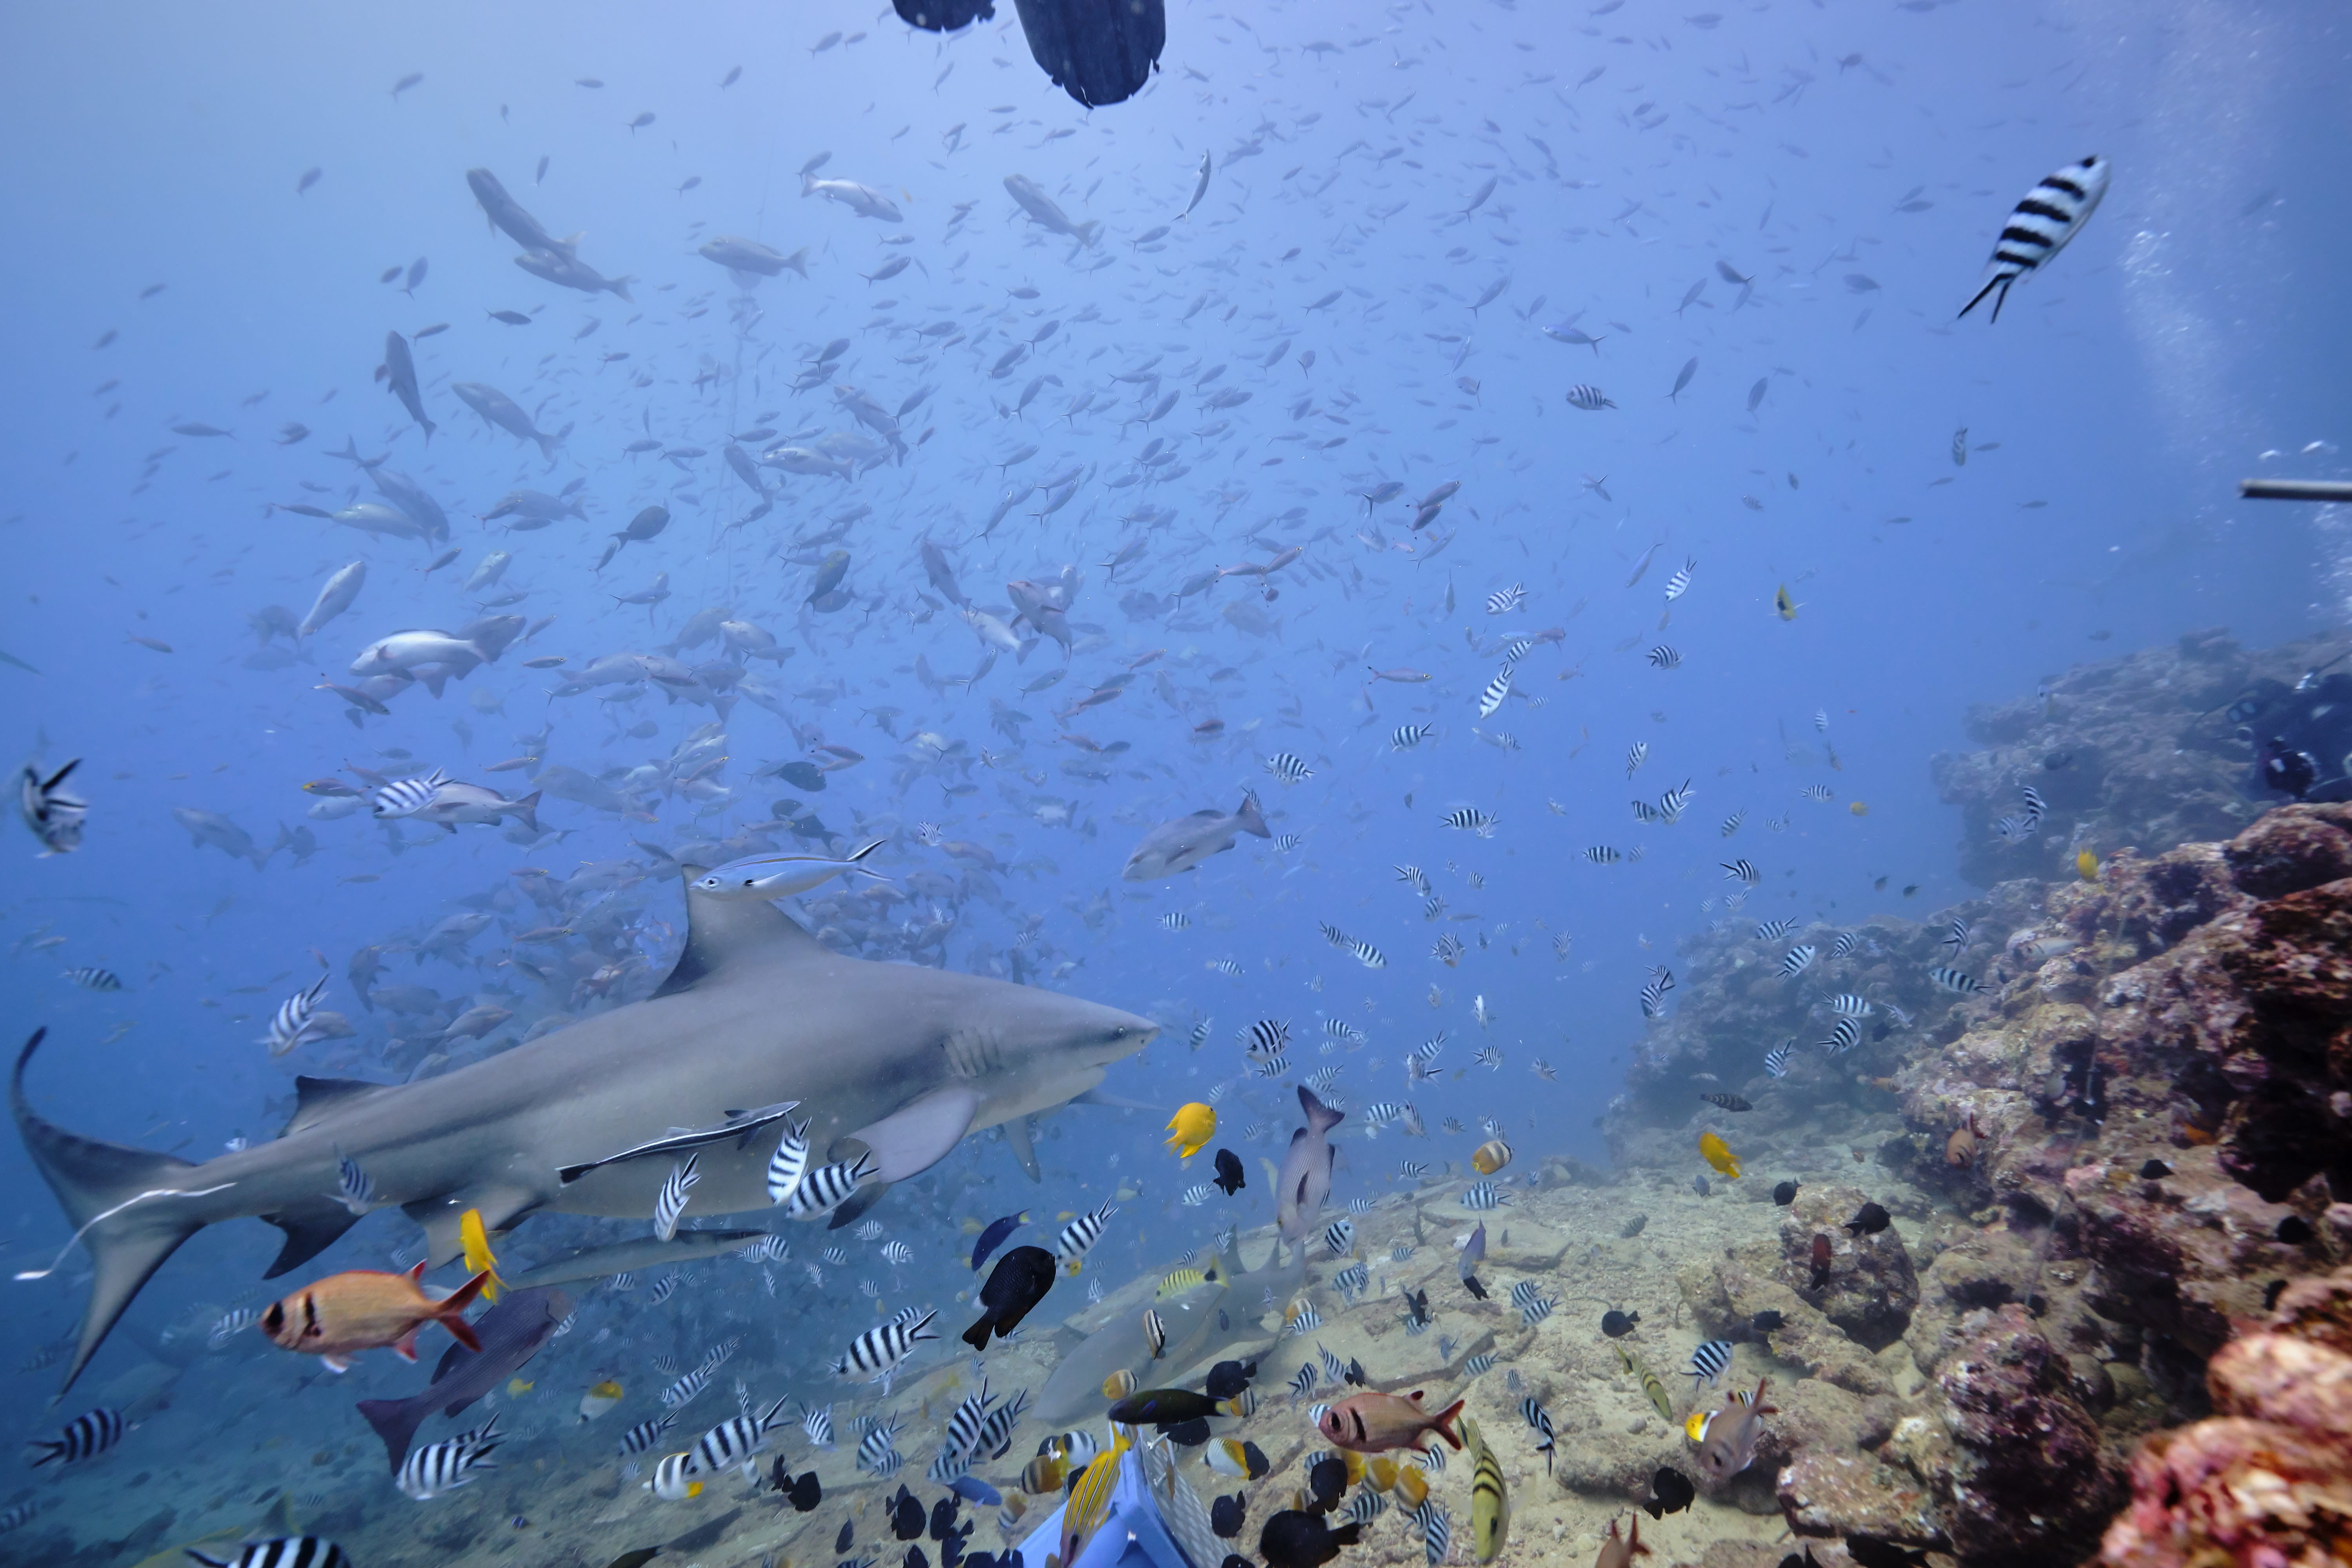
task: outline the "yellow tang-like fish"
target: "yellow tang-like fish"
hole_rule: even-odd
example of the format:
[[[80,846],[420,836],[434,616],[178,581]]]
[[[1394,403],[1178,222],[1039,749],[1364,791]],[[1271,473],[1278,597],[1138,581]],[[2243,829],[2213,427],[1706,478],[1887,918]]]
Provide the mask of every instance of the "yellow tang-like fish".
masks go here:
[[[478,1274],[488,1271],[489,1279],[481,1291],[482,1299],[495,1303],[503,1282],[496,1273],[497,1262],[489,1246],[484,1224],[478,1208],[467,1208],[460,1217],[460,1237],[466,1266],[470,1273]]]
[[[2099,877],[2100,860],[2093,850],[2084,847],[2076,857],[2075,865],[2079,877],[2086,882],[2095,882]]]
[[[1171,1133],[1165,1144],[1181,1158],[1189,1159],[1215,1137],[1217,1119],[1213,1107],[1202,1102],[1192,1102],[1179,1107],[1167,1126]]]
[[[1704,1131],[1698,1141],[1699,1152],[1707,1163],[1719,1173],[1736,1180],[1741,1175],[1738,1161],[1726,1142],[1713,1131]]]

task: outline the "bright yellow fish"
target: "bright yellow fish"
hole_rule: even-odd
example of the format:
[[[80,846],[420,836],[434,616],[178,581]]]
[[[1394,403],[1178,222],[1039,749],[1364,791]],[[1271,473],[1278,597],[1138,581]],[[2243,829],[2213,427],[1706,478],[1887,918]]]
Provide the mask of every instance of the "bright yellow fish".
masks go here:
[[[1717,1172],[1730,1178],[1738,1179],[1741,1173],[1738,1159],[1721,1138],[1711,1131],[1701,1133],[1698,1143],[1699,1152],[1706,1162]]]
[[[516,1377],[509,1380],[506,1391],[509,1397],[520,1397],[531,1392],[535,1386],[535,1383]]]
[[[1214,1138],[1217,1125],[1216,1110],[1206,1103],[1192,1102],[1179,1107],[1167,1125],[1172,1133],[1166,1141],[1166,1145],[1181,1158],[1189,1159]]]
[[[491,1271],[491,1280],[483,1289],[482,1297],[485,1300],[495,1301],[502,1283],[495,1272],[497,1266],[478,1209],[469,1208],[461,1215],[460,1237],[467,1268],[473,1273]]]
[[[2098,879],[2100,866],[2099,858],[2092,849],[2084,848],[2076,856],[2075,866],[2079,876],[2084,881],[2095,882]]]
[[[1797,616],[1798,605],[1790,594],[1786,584],[1782,583],[1776,591],[1775,603],[1778,616],[1785,621],[1793,621]]]

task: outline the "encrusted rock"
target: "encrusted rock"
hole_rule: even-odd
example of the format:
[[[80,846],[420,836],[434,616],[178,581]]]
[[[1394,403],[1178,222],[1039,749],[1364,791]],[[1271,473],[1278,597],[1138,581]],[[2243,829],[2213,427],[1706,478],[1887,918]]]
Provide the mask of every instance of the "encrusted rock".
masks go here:
[[[1902,1237],[1891,1225],[1873,1235],[1846,1228],[1870,1199],[1857,1188],[1837,1185],[1801,1188],[1781,1219],[1780,1279],[1859,1344],[1874,1352],[1902,1337],[1919,1301],[1918,1282]],[[1823,1284],[1815,1288],[1812,1261],[1815,1237],[1828,1237],[1831,1260]]]
[[[1944,1520],[1961,1562],[2025,1567],[2077,1563],[2124,1495],[2118,1464],[2103,1447],[2100,1427],[2074,1396],[2071,1370],[2019,1305],[2011,1305],[1964,1317],[1962,1352],[1947,1362],[1937,1384],[1945,1403],[1944,1419],[1957,1449],[1945,1480]]]
[[[2221,850],[2236,888],[2258,900],[2274,899],[2352,876],[2352,805],[2340,804],[2291,805],[2268,812]]]

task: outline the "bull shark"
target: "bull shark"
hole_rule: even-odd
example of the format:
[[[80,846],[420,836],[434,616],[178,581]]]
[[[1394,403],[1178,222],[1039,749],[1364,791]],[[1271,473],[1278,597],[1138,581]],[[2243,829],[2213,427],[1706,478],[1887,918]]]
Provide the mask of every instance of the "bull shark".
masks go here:
[[[700,1154],[693,1207],[700,1216],[768,1209],[763,1171],[794,1107],[830,1161],[870,1155],[875,1173],[830,1219],[834,1228],[856,1221],[894,1184],[929,1169],[971,1133],[999,1125],[1033,1181],[1038,1175],[1029,1117],[1096,1093],[1108,1066],[1147,1047],[1159,1026],[1117,1008],[988,978],[836,955],[772,902],[715,900],[690,887],[707,868],[684,866],[687,937],[673,971],[653,994],[437,1078],[403,1085],[301,1077],[295,1112],[278,1139],[199,1163],[76,1135],[37,1115],[25,1092],[26,1072],[47,1031],[36,1032],[16,1060],[11,1107],[27,1151],[76,1229],[56,1263],[17,1278],[52,1273],[78,1240],[92,1256],[91,1291],[61,1393],[76,1380],[141,1288],[181,1245],[209,1225],[255,1216],[279,1226],[287,1239],[264,1278],[281,1276],[317,1257],[359,1218],[337,1198],[340,1160],[361,1163],[383,1204],[397,1204],[425,1229],[434,1267],[460,1256],[460,1217],[474,1209],[490,1232],[507,1231],[538,1211],[646,1218],[679,1150]]]

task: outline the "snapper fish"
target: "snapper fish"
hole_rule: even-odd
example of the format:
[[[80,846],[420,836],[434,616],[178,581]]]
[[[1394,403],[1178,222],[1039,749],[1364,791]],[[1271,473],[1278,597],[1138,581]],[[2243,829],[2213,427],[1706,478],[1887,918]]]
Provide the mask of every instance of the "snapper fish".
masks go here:
[[[690,884],[694,891],[718,899],[776,899],[809,891],[837,876],[856,874],[887,882],[862,863],[887,840],[877,838],[843,858],[782,853],[759,854],[732,860],[714,868]]]
[[[2042,267],[2070,241],[2096,209],[2107,189],[2113,169],[2109,161],[2093,154],[2045,176],[2016,205],[2000,232],[1980,285],[1958,314],[1961,319],[1990,296],[1994,300],[1990,318],[1995,322],[2013,282]]]

